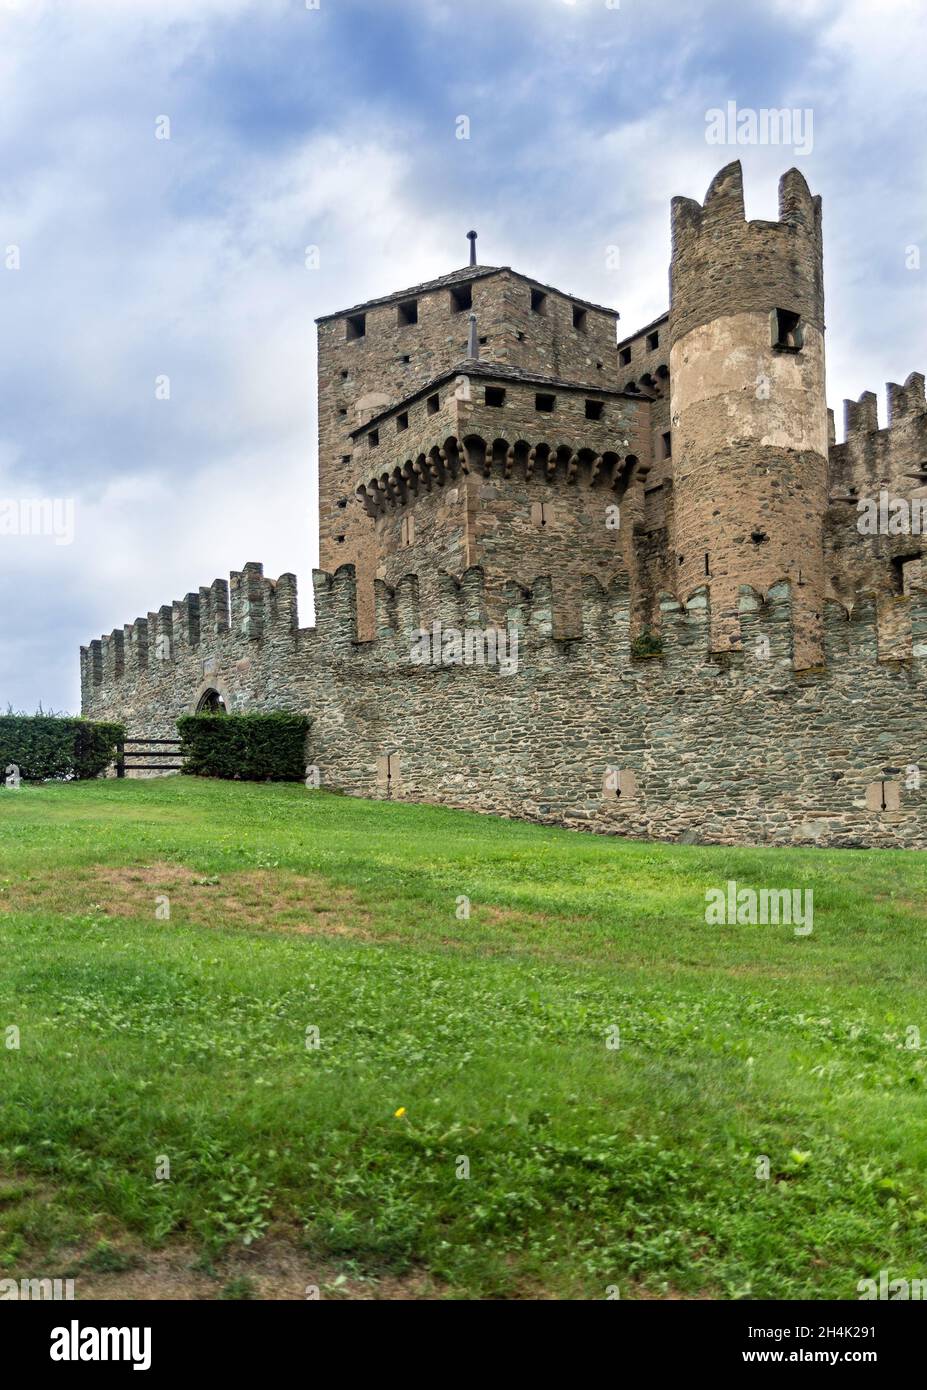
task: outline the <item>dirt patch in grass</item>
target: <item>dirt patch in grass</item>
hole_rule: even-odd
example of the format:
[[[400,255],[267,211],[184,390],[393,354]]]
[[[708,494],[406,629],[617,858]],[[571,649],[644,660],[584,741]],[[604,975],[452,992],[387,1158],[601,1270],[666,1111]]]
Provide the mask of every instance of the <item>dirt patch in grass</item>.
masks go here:
[[[150,865],[96,866],[64,881],[39,878],[0,884],[0,911],[56,911],[68,916],[98,913],[116,917],[152,919],[166,923],[172,921],[201,926],[237,927],[375,940],[371,914],[359,904],[351,892],[321,879],[274,868],[210,876],[175,863],[157,862]]]
[[[74,1271],[76,1301],[105,1299],[174,1301],[259,1300],[305,1301],[316,1297],[321,1300],[388,1301],[433,1300],[443,1296],[432,1279],[424,1273],[362,1277],[340,1271],[338,1267],[285,1240],[266,1239],[254,1247],[234,1249],[207,1265],[190,1247],[174,1246],[155,1252],[123,1244],[114,1249],[115,1262],[125,1266],[118,1270],[95,1269],[95,1252],[73,1252],[67,1268]]]
[[[125,1236],[92,1244],[60,1245],[55,1255],[19,1257],[14,1267],[3,1270],[4,1278],[72,1281],[73,1301],[118,1300],[145,1301],[249,1301],[286,1300],[387,1301],[435,1300],[445,1296],[447,1290],[424,1271],[361,1274],[342,1270],[333,1261],[321,1259],[285,1235],[266,1238],[250,1248],[235,1247],[210,1259],[189,1245],[175,1243],[154,1251]]]

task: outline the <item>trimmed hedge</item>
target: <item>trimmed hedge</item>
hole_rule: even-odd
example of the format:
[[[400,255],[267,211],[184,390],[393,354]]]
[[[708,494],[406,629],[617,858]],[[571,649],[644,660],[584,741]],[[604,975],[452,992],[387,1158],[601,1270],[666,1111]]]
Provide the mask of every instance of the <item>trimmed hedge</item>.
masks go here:
[[[10,714],[0,717],[0,773],[11,763],[18,767],[23,780],[38,781],[46,779],[96,778],[115,760],[117,743],[126,736],[124,726],[116,723],[94,722],[74,717],[39,714],[35,715]]]
[[[187,774],[228,779],[288,781],[303,780],[305,776],[305,743],[311,720],[307,716],[276,712],[264,714],[200,714],[181,717],[178,721],[182,755],[185,760],[181,771]]]

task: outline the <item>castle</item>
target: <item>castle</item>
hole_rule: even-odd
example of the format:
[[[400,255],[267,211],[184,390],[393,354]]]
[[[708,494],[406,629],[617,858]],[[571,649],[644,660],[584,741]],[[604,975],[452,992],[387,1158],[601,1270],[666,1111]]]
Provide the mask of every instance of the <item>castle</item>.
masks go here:
[[[631,836],[711,842],[927,848],[927,572],[922,520],[927,516],[927,407],[923,375],[888,386],[888,427],[879,428],[874,394],[846,403],[845,442],[838,444],[826,399],[821,203],[794,168],[780,179],[778,221],[746,220],[739,162],[719,171],[703,202],[673,198],[669,312],[618,342],[617,313],[504,268],[472,263],[439,279],[318,319],[320,570],[315,573],[315,626],[298,627],[295,576],[269,580],[255,563],[80,649],[84,716],[121,719],[133,737],[171,736],[178,715],[199,709],[298,710],[312,717],[307,757],[323,787],[356,795],[426,801]]]

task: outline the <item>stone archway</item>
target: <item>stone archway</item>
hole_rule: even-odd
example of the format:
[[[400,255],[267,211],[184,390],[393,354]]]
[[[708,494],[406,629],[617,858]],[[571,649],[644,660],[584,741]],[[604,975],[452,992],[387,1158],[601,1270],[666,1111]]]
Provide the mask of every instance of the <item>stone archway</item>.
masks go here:
[[[225,714],[230,712],[232,706],[229,694],[222,684],[217,682],[213,679],[203,683],[196,692],[191,701],[189,708],[191,713],[200,714],[208,713],[215,714]]]
[[[196,706],[196,713],[224,714],[228,712],[225,700],[219,691],[211,687],[200,696]]]

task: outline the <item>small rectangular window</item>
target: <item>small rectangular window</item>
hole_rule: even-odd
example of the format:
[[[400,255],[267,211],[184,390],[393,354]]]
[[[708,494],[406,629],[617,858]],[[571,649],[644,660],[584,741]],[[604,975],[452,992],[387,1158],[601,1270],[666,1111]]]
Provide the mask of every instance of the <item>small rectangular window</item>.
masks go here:
[[[586,331],[587,321],[587,311],[579,306],[574,304],[572,311],[572,317],[573,327],[579,331]]]
[[[535,399],[535,406],[536,410],[541,412],[550,413],[555,410],[556,402],[556,396],[543,393],[537,393]]]
[[[646,340],[646,347],[649,352],[655,351],[659,346],[659,331],[655,331],[647,335]]]
[[[530,307],[533,312],[542,315],[546,315],[547,294],[540,290],[532,288],[530,294]]]
[[[672,454],[671,441],[671,432],[665,432],[662,436],[662,458],[667,459],[671,458]]]
[[[368,433],[368,443],[370,447],[376,447],[379,443],[379,430],[373,430]]]
[[[407,412],[401,412],[396,418],[396,428],[397,432],[402,432],[408,429],[409,425],[409,417]]]
[[[627,346],[619,349],[619,361],[622,366],[626,366],[630,364],[631,360],[632,352],[631,346]]]
[[[506,396],[506,392],[504,388],[493,386],[487,386],[485,389],[485,403],[487,406],[500,407],[504,406]]]
[[[604,412],[604,402],[590,399],[585,400],[585,415],[587,419],[594,420],[602,420]]]
[[[427,398],[426,403],[426,410],[429,415],[438,413],[440,406],[440,401],[438,393]]]
[[[404,326],[417,324],[418,320],[418,300],[410,300],[399,304],[397,311],[397,320],[399,326]]]
[[[452,314],[466,311],[472,308],[472,288],[469,283],[450,289],[450,305]]]
[[[365,337],[366,333],[366,314],[361,314],[350,316],[346,320],[346,339],[349,341]]]
[[[782,309],[775,309],[771,316],[772,340],[772,346],[779,350],[797,352],[803,347],[803,327],[800,314]]]

